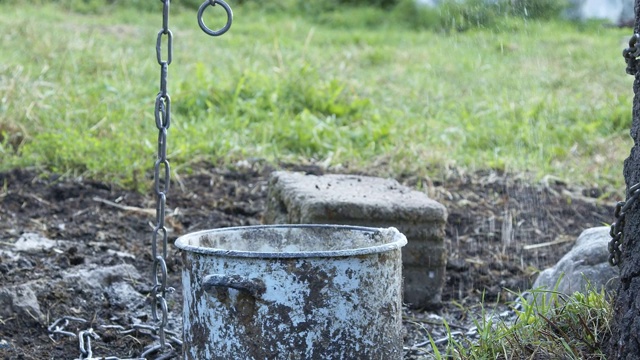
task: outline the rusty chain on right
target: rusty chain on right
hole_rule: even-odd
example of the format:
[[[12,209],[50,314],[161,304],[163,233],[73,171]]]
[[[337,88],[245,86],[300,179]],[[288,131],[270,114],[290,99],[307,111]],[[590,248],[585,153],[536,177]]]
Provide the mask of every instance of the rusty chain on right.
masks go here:
[[[611,226],[610,232],[611,240],[608,245],[609,255],[609,263],[613,266],[619,266],[622,253],[621,248],[623,243],[624,233],[624,229],[627,211],[630,209],[640,196],[640,183],[637,183],[628,189],[627,199],[616,204],[614,213],[615,221]],[[629,41],[629,46],[623,50],[622,54],[627,65],[626,73],[635,76],[638,72],[638,59],[640,56],[640,46],[638,46],[640,38],[640,34],[634,32]]]
[[[640,183],[637,183],[629,189],[629,194],[626,200],[617,203],[615,208],[614,215],[616,221],[611,226],[610,235],[612,238],[608,246],[610,255],[609,256],[609,263],[613,266],[617,266],[620,264],[621,254],[621,247],[624,235],[624,228],[627,212],[640,196]]]
[[[623,50],[622,54],[627,64],[626,74],[633,75],[635,76],[638,70],[638,57],[640,57],[640,47],[637,47],[638,42],[640,39],[640,34],[636,33],[631,36],[629,42],[629,46]]]

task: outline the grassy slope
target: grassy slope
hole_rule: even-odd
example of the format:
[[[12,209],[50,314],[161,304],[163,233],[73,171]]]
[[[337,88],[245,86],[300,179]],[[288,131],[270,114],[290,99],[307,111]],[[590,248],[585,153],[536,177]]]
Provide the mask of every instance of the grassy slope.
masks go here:
[[[516,20],[507,22],[501,29],[447,34],[411,31],[390,22],[362,27],[362,13],[351,10],[339,17],[323,16],[316,23],[299,17],[262,13],[236,6],[233,29],[221,38],[211,38],[199,31],[192,11],[173,11],[170,26],[174,33],[174,60],[169,69],[169,91],[172,96],[173,114],[169,150],[173,165],[183,169],[194,160],[230,161],[246,157],[288,161],[313,160],[362,168],[375,166],[385,172],[428,171],[451,165],[472,169],[494,167],[517,171],[529,170],[538,175],[550,174],[592,184],[622,186],[621,163],[628,153],[632,78],[624,73],[625,64],[620,54],[630,31],[596,26],[581,27]],[[152,106],[159,84],[159,68],[155,60],[155,39],[161,24],[160,14],[118,10],[108,16],[71,14],[57,8],[0,5],[3,50],[0,54],[0,125],[3,141],[0,167],[36,165],[64,172],[83,173],[127,182],[152,168],[156,136]]]

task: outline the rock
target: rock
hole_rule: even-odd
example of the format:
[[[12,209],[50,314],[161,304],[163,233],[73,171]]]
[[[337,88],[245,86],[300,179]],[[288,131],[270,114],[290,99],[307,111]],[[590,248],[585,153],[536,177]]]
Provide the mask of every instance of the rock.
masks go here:
[[[114,284],[105,290],[104,295],[109,303],[109,306],[125,311],[131,308],[136,308],[145,302],[145,297],[134,289],[132,285],[126,282],[119,282]]]
[[[32,284],[22,284],[19,285],[0,288],[0,318],[8,318],[17,317],[21,320],[27,323],[43,323],[45,318],[40,309]]]
[[[604,288],[608,292],[614,292],[618,285],[619,268],[610,266],[608,262],[608,244],[611,238],[609,234],[610,227],[598,227],[584,230],[577,240],[574,246],[554,267],[544,270],[539,276],[533,285],[533,289],[542,289],[553,290],[557,286],[557,291],[566,294],[571,294],[577,291],[585,293],[589,283],[592,290],[599,291]]]
[[[56,289],[64,289],[78,295],[73,297],[76,302],[73,306],[91,304],[96,308],[103,304],[124,311],[141,307],[145,302],[145,296],[135,289],[132,283],[143,281],[135,267],[129,264],[123,264],[107,267],[99,267],[95,265],[82,268],[75,268],[62,274],[62,279],[54,283],[37,280],[18,285],[0,288],[0,318],[18,317],[28,323],[43,323],[45,318],[41,311],[37,297],[46,293],[50,293]]]
[[[130,253],[108,249],[107,252],[108,255],[116,256],[122,258],[126,258],[130,259],[135,260],[135,255],[134,255]]]
[[[101,288],[108,287],[115,283],[122,282],[128,280],[140,280],[141,276],[135,267],[129,264],[123,264],[105,267],[99,267],[94,264],[93,265],[85,268],[75,269],[73,271],[65,272],[62,276],[63,280],[69,283],[69,284],[80,283],[86,284],[87,287],[92,288]]]
[[[145,300],[145,296],[135,289],[132,284],[134,282],[142,282],[142,278],[136,268],[129,264],[121,264],[113,266],[103,267],[98,267],[94,265],[87,267],[73,270],[65,272],[62,276],[62,281],[66,284],[65,287],[71,289],[78,294],[84,294],[83,297],[87,302],[97,304],[105,303],[103,304],[122,310],[138,308]]]
[[[0,249],[0,260],[8,260],[14,262],[20,259],[20,255],[14,252]]]
[[[14,244],[14,249],[20,252],[33,253],[40,252],[44,250],[49,250],[58,247],[63,244],[69,242],[63,241],[54,241],[35,233],[24,233]]]

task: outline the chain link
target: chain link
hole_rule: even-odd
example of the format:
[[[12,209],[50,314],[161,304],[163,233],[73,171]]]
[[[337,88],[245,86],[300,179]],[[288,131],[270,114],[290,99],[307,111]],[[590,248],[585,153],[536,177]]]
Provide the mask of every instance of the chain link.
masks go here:
[[[53,335],[63,335],[72,337],[76,337],[76,334],[65,330],[65,327],[69,325],[69,321],[79,322],[82,323],[86,323],[87,320],[77,317],[65,316],[55,321],[48,327],[49,337],[53,340]]]
[[[626,70],[627,74],[631,75],[635,75],[638,71],[638,57],[640,57],[640,47],[637,47],[638,42],[640,39],[640,34],[634,33],[631,37],[629,41],[629,47],[623,50],[622,54],[626,62],[627,66]]]
[[[608,245],[609,254],[609,263],[613,266],[619,266],[621,259],[624,234],[624,229],[627,211],[630,209],[640,196],[640,182],[629,188],[626,201],[617,202],[614,212],[615,222],[611,225],[610,232],[611,239]],[[640,47],[637,46],[640,39],[640,34],[634,33],[629,40],[628,47],[623,50],[622,54],[627,66],[626,70],[627,74],[636,76],[638,70],[638,57],[640,57]]]
[[[610,235],[612,238],[608,245],[609,253],[609,263],[613,266],[619,266],[622,254],[621,249],[623,243],[624,233],[624,229],[627,211],[630,209],[640,196],[640,183],[638,183],[629,188],[628,198],[624,201],[618,202],[615,207],[614,216],[616,220],[611,226]]]

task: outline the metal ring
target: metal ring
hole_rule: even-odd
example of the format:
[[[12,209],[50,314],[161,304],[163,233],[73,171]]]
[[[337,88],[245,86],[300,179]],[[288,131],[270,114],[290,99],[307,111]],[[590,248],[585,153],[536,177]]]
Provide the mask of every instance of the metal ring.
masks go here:
[[[218,36],[222,35],[228,31],[232,23],[233,18],[233,14],[231,9],[229,5],[225,1],[221,0],[207,0],[200,6],[198,12],[197,17],[200,28],[207,34],[211,36]],[[203,19],[203,14],[206,8],[210,5],[214,6],[217,4],[221,5],[224,9],[227,15],[227,21],[224,27],[216,31],[212,30],[205,25]]]

